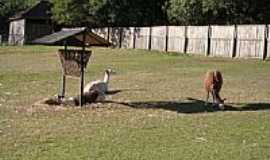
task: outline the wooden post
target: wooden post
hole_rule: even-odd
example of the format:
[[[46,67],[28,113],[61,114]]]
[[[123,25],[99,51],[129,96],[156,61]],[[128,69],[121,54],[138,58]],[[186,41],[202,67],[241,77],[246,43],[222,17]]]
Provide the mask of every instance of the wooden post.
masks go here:
[[[166,33],[165,38],[165,50],[167,53],[168,49],[168,41],[169,43],[168,38],[169,34],[168,36],[169,28],[166,24],[166,31],[165,35]]]
[[[212,27],[208,26],[207,33],[208,31],[206,41],[205,56],[209,56],[210,55],[210,51],[211,45],[210,47],[211,43],[211,28]]]
[[[187,53],[188,43],[188,38],[187,34],[188,30],[188,26],[185,26],[184,37],[184,53]]]
[[[85,53],[85,45],[86,35],[86,31],[83,32],[83,37],[82,52],[80,58],[81,67],[81,71],[80,84],[80,106],[82,107],[84,103],[83,88],[84,90],[84,60],[83,60]]]
[[[152,41],[151,43],[152,39],[151,41],[152,37],[152,26],[150,26],[149,29],[149,35],[148,39],[149,37],[148,44],[148,50],[151,50],[151,45]]]
[[[123,36],[122,38],[123,34],[123,30],[124,31],[123,27],[120,27],[116,29],[119,31],[119,43],[118,47],[121,48],[122,48],[122,42],[123,38],[122,40]]]
[[[232,54],[232,58],[236,57],[237,47],[237,39],[238,41],[237,36],[238,36],[237,33],[237,25],[234,25],[234,30],[233,41]]]
[[[136,47],[136,27],[133,27],[133,49],[137,48]]]
[[[66,79],[66,75],[65,77],[64,73],[62,73],[60,85],[60,91],[59,89],[58,99],[61,99],[65,97],[65,91]]]
[[[65,93],[66,83],[66,78],[63,68],[62,69],[62,75],[60,84],[60,88],[58,96],[58,99],[61,99],[65,97]],[[64,53],[66,56],[67,52],[67,43],[65,40],[64,45]]]
[[[110,39],[110,27],[108,27],[107,34],[107,40],[109,43]]]
[[[230,55],[231,58],[233,58],[234,52],[235,38],[235,31],[236,33],[235,25],[234,25],[232,38],[231,41]]]
[[[267,51],[268,53],[267,48],[268,50],[268,45],[267,40],[268,42],[268,35],[269,37],[268,33],[268,29],[269,31],[268,25],[265,25],[264,41],[263,55],[262,59],[263,57],[263,60],[265,60],[267,56]]]

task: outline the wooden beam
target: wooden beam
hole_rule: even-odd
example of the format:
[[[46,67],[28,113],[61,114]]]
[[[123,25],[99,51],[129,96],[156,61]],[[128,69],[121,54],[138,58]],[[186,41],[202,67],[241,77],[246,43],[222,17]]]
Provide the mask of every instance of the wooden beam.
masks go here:
[[[61,99],[65,97],[65,93],[66,83],[66,78],[63,67],[62,70],[62,75],[60,83],[60,91],[59,89],[58,99]],[[66,56],[67,52],[67,43],[65,40],[64,45],[64,53]]]
[[[80,56],[81,70],[80,85],[80,106],[82,107],[84,103],[85,100],[84,99],[83,93],[84,85],[84,60],[83,60],[85,53],[85,47],[86,35],[86,31],[84,31],[83,34],[83,38],[82,51],[81,58]]]

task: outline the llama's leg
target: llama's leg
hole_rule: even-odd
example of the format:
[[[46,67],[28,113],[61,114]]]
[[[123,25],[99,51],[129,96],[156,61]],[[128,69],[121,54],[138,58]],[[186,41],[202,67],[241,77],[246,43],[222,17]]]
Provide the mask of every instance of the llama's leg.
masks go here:
[[[211,92],[212,96],[213,104],[216,104],[216,97],[217,99],[215,91],[213,89]]]
[[[225,109],[224,104],[224,100],[222,100],[218,92],[216,95],[217,97],[218,102],[217,100],[217,102],[219,109],[224,110]]]
[[[209,95],[209,91],[207,91],[206,96],[205,106],[206,105],[208,105]]]
[[[216,98],[218,103],[222,103],[220,102],[222,101],[220,96],[219,93],[216,93]]]

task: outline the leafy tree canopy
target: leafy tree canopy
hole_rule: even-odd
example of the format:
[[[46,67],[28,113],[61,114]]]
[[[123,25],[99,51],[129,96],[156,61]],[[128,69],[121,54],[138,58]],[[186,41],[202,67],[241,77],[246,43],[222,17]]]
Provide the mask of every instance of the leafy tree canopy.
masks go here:
[[[161,25],[197,25],[220,24],[248,24],[261,23],[265,24],[270,23],[270,5],[269,0],[49,0],[53,4],[52,10],[54,22],[61,25],[78,26],[138,26]],[[35,4],[39,0],[0,0],[0,23],[8,22],[6,20],[17,12],[25,9]]]

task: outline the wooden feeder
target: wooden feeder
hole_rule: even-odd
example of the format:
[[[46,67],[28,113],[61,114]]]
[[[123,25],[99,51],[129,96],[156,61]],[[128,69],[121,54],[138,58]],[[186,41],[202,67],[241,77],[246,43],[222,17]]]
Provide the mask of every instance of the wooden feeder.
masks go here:
[[[66,77],[68,76],[80,78],[80,107],[84,104],[83,94],[84,82],[84,70],[86,67],[92,53],[90,50],[86,50],[86,47],[91,46],[109,46],[110,44],[108,41],[97,35],[93,33],[86,28],[73,28],[69,29],[64,29],[58,32],[43,37],[35,40],[32,42],[33,44],[52,45],[58,45],[64,46],[64,49],[58,49],[58,56],[59,56],[62,68],[62,74],[59,91],[58,98],[61,99],[65,97],[66,83]],[[72,46],[81,47],[81,49],[68,49],[68,46]]]

